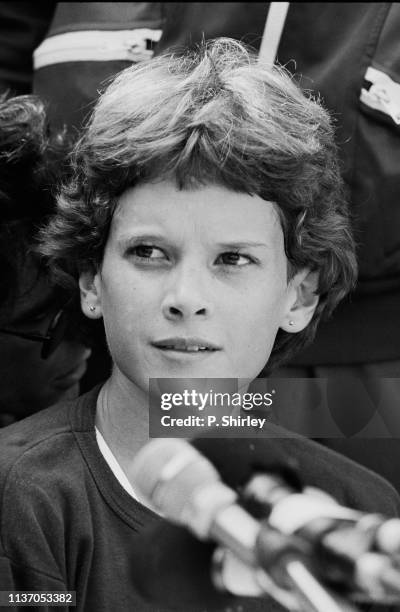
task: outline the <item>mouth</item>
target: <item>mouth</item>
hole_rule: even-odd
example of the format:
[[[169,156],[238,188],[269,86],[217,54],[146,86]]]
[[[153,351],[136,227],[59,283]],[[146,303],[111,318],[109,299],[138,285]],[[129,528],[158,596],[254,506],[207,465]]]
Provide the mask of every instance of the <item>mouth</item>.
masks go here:
[[[164,351],[171,351],[188,354],[192,353],[196,354],[201,353],[213,353],[222,350],[221,347],[204,339],[191,337],[185,338],[180,338],[177,337],[173,338],[168,338],[153,342],[152,343],[153,346]]]

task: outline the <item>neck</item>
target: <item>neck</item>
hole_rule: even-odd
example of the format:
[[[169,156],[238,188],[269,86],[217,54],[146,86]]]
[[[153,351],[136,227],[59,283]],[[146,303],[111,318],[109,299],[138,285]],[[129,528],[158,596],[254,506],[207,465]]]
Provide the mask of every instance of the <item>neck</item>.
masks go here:
[[[124,471],[130,465],[135,455],[149,439],[148,418],[148,394],[134,386],[115,368],[110,378],[103,386],[98,397],[96,415],[96,425],[119,463]]]

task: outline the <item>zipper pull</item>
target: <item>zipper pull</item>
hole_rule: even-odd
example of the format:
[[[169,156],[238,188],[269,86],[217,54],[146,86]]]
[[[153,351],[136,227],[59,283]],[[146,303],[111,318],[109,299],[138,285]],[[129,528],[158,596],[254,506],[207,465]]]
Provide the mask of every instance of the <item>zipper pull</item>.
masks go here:
[[[386,74],[369,66],[364,79],[372,83],[369,90],[362,88],[360,98],[361,101],[369,107],[380,111],[391,117],[396,125],[400,125],[400,85],[394,81]]]

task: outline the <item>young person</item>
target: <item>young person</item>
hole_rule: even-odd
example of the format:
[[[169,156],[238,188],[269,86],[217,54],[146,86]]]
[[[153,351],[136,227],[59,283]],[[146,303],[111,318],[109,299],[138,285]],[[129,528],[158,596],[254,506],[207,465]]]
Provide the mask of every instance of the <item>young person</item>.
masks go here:
[[[44,233],[42,247],[57,281],[80,297],[83,314],[92,319],[103,319],[114,370],[107,382],[79,399],[44,412],[7,429],[0,438],[1,544],[0,589],[76,591],[77,610],[155,610],[141,595],[133,578],[141,560],[136,539],[147,525],[161,519],[140,503],[126,475],[136,454],[148,439],[148,378],[255,378],[265,365],[281,363],[312,338],[322,313],[331,310],[354,284],[356,264],[329,117],[319,103],[305,97],[282,70],[265,67],[239,43],[222,38],[184,57],[164,56],[123,71],[101,97],[76,150],[75,173],[60,195],[57,214]],[[322,485],[340,500],[357,508],[396,515],[400,499],[385,481],[343,458],[304,439],[292,445],[310,485]],[[243,611],[263,609],[266,603],[244,598],[237,600]]]

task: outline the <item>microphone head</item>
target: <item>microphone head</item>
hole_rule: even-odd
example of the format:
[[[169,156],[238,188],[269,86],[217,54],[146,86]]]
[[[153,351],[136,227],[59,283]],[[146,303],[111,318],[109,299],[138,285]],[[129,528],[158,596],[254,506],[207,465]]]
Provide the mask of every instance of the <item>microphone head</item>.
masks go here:
[[[180,508],[182,496],[178,494],[178,499],[166,500],[167,507],[160,508],[165,505],[160,497],[160,485],[171,480],[186,467],[197,462],[199,454],[196,450],[183,440],[172,438],[152,440],[139,450],[128,470],[127,475],[130,481],[152,508],[158,511],[162,510],[167,516],[176,516],[176,511]]]
[[[235,502],[236,494],[222,483],[218,473],[212,464],[187,442],[180,439],[154,439],[138,452],[127,474],[130,481],[142,496],[154,507],[173,522],[187,526],[202,539],[207,538],[215,514],[220,508]]]

